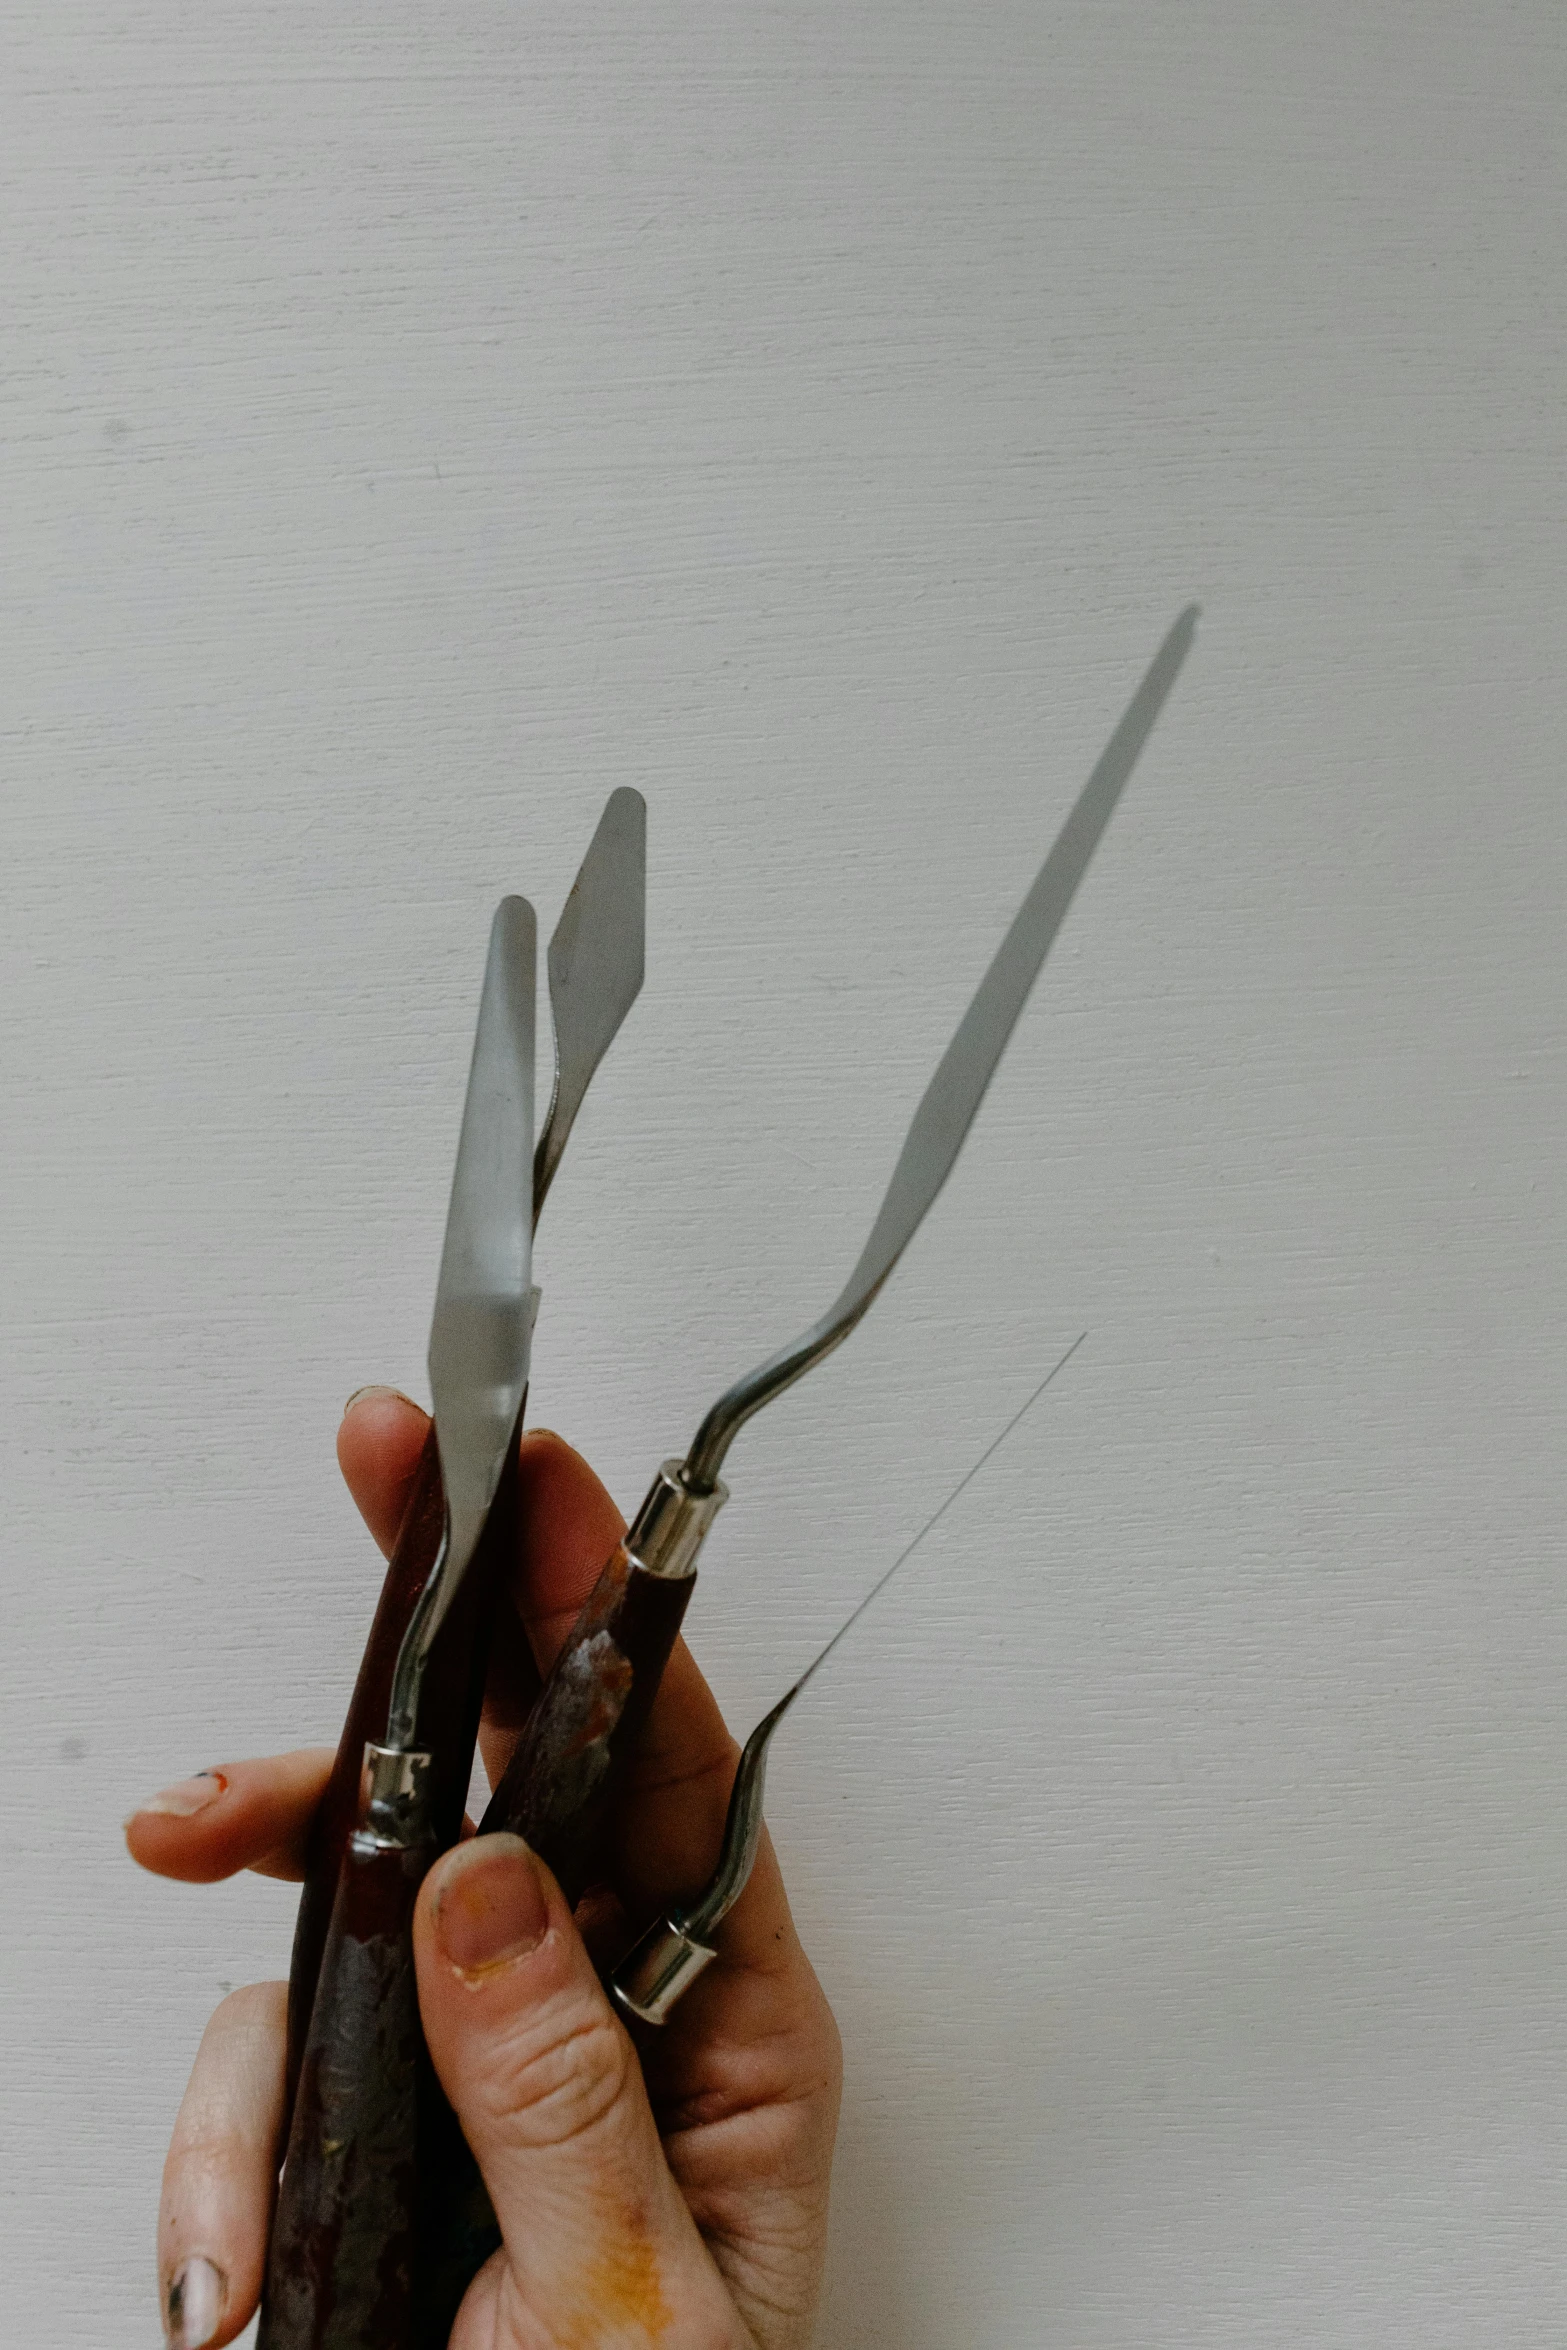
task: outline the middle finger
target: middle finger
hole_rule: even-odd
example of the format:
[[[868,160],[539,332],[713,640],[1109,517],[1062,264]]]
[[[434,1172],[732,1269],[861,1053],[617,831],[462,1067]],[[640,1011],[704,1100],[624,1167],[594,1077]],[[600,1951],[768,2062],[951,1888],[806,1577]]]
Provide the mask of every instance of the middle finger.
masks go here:
[[[718,1859],[739,1750],[684,1640],[676,1643],[627,1774],[617,1808],[609,1871],[611,1889],[633,1926],[704,1887]],[[519,1485],[519,1555],[510,1597],[513,1619],[525,1630],[541,1667],[548,1669],[624,1532],[625,1521],[591,1467],[560,1438],[535,1430],[524,1440]],[[798,1948],[779,1877],[770,1857],[725,1923],[723,1945],[726,1962],[770,1970]],[[481,1738],[490,1785],[497,1784],[517,1744],[520,1725],[492,1699]]]

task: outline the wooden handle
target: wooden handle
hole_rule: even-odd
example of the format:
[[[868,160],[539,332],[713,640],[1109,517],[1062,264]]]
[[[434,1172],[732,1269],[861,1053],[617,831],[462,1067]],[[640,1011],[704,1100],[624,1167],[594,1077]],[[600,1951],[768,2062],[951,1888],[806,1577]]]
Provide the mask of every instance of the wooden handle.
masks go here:
[[[430,1424],[359,1670],[329,1782],[311,1828],[292,1953],[288,2005],[288,2083],[291,2102],[303,2057],[328,1929],[348,1841],[358,1819],[365,1745],[385,1736],[393,1671],[405,1632],[437,1556],[444,1528],[444,1501],[434,1423]]]
[[[308,2035],[330,1917],[348,1844],[358,1818],[365,1744],[386,1734],[393,1673],[405,1633],[440,1549],[445,1509],[435,1431],[432,1422],[388,1567],[327,1788],[312,1825],[292,1953],[288,2006],[288,2094],[291,2105]],[[519,1458],[514,1438],[480,1546],[428,1660],[420,1704],[417,1742],[433,1759],[431,1818],[436,1851],[447,1849],[460,1833],[483,1697],[490,1620],[501,1583],[516,1554]]]
[[[620,1782],[642,1732],[694,1587],[695,1574],[677,1578],[650,1575],[620,1547],[610,1561],[549,1674],[478,1831],[519,1833],[551,1867],[573,1905],[602,1870]],[[416,2350],[446,2350],[451,2327],[468,2283],[501,2239],[476,2165],[438,2085],[433,2083],[420,2132]]]
[[[270,2248],[257,2350],[406,2350],[411,2338],[418,2115],[422,2049],[412,1945],[412,1915],[420,1884],[434,1856],[433,1843],[396,1851],[354,1837],[344,1856],[303,2057]]]
[[[480,1833],[509,1832],[522,1836],[555,1873],[573,1904],[602,1867],[609,1818],[620,1779],[646,1721],[695,1584],[694,1573],[677,1578],[650,1574],[619,1545],[550,1670],[517,1747],[480,1823]]]

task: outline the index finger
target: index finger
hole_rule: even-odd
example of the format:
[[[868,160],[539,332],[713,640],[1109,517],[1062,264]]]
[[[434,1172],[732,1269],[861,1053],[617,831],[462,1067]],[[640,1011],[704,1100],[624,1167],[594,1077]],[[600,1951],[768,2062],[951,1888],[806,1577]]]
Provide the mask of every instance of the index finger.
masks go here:
[[[127,1819],[123,1830],[131,1857],[150,1872],[188,1883],[212,1883],[245,1869],[295,1882],[303,1876],[305,1837],[333,1765],[332,1749],[307,1748],[265,1759],[226,1763],[205,1770],[154,1797]]]

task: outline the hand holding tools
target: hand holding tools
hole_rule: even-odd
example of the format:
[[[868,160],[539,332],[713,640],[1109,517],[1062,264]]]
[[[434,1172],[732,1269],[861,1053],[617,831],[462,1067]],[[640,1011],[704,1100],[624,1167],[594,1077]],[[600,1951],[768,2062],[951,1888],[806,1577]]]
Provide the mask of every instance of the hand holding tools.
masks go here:
[[[694,1586],[698,1552],[728,1494],[719,1474],[740,1427],[846,1339],[878,1295],[947,1178],[1045,957],[1191,645],[1198,614],[1189,606],[1170,629],[1015,916],[919,1104],[872,1230],[842,1291],[821,1318],[724,1392],[706,1414],[685,1457],[666,1461],[559,1652],[478,1831],[518,1833],[550,1867],[573,1903],[601,1871],[616,1788],[647,1719]],[[429,2293],[418,2324],[421,2350],[442,2350],[462,2289],[498,2239],[486,2222],[481,2183],[451,2120],[436,2102],[430,2129],[440,2190],[424,2209],[419,2257]]]
[[[426,1724],[438,1634],[471,1578],[462,1572],[479,1544],[522,1407],[528,1327],[525,1279],[520,1321],[508,1286],[504,1344],[487,1354],[492,1319],[454,1315],[432,1362],[447,1534],[441,1562],[424,1578],[399,1655],[385,1744],[370,1746],[368,1813],[347,1849],[307,2047],[275,2237],[259,2350],[400,2350],[409,2335],[414,2285],[408,2223],[415,2171],[411,2117],[421,2060],[408,1931],[414,1893],[435,1847],[429,1800],[436,1753]],[[742,1425],[849,1336],[888,1278],[948,1176],[1036,976],[1189,647],[1197,614],[1186,611],[1169,633],[1016,916],[921,1100],[872,1230],[845,1285],[824,1316],[718,1397],[684,1457],[666,1462],[549,1671],[481,1827],[522,1833],[575,1899],[600,1869],[617,1782],[646,1719],[691,1593],[700,1546],[726,1496],[720,1470]],[[437,2281],[418,2316],[422,2338],[444,2341],[444,2314],[484,2233],[456,2177],[441,2177],[439,2208],[427,2207],[419,2253],[421,2277]],[[763,1737],[742,1792],[731,1877],[755,1842]],[[495,1280],[495,1262],[475,1238],[464,1243],[477,1297]],[[577,1100],[562,1076],[556,1097],[568,1125]],[[554,1163],[546,1155],[532,1191],[542,1201]],[[497,1371],[521,1346],[521,1371],[508,1382]],[[506,1409],[513,1414],[498,1453],[494,1441]],[[507,1280],[515,1275],[515,1250],[507,1240]]]
[[[362,2350],[395,2339],[410,2306],[417,2083],[421,2046],[411,1936],[413,1900],[438,1847],[432,1811],[433,1755],[419,1744],[420,1701],[430,1654],[477,1549],[515,1436],[527,1382],[531,1312],[535,920],[525,900],[509,898],[495,914],[457,1159],[428,1355],[444,1512],[440,1554],[420,1593],[399,1653],[384,1744],[367,1744],[365,1810],[343,1856],[297,2088],[258,2339],[273,2350]]]
[[[639,793],[624,788],[611,795],[551,943],[548,964],[555,1037],[555,1084],[543,1134],[532,1148],[535,926],[523,900],[507,900],[495,919],[428,1357],[435,1417],[388,1575],[309,1859],[290,1989],[292,2119],[259,2340],[270,2350],[394,2345],[408,2322],[418,2082],[424,2067],[412,1968],[411,1917],[419,1881],[459,1828],[483,1689],[487,1608],[515,1533],[509,1508],[537,1292],[530,1288],[532,1231],[587,1086],[642,985],[645,931],[645,809]]]

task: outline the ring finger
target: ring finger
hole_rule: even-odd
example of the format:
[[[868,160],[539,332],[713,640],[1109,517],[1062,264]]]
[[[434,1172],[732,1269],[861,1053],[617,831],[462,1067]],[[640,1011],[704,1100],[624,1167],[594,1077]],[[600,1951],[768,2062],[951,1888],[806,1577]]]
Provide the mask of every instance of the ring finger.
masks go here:
[[[218,2007],[207,2025],[178,2116],[163,2174],[158,2236],[160,2291],[171,2350],[214,2350],[241,2332],[259,2301],[283,2118],[286,1985],[265,1982],[235,1992]]]

